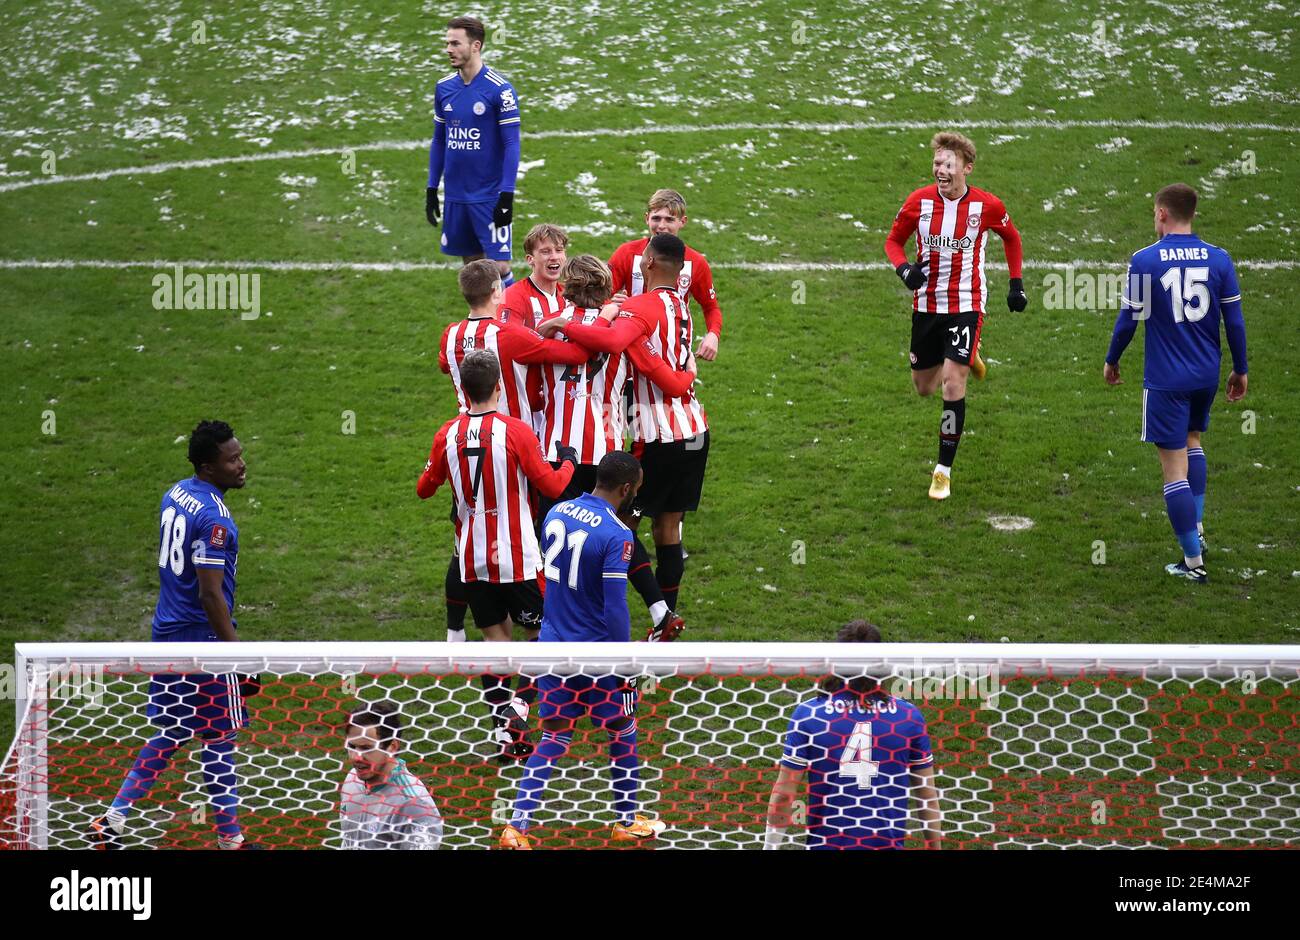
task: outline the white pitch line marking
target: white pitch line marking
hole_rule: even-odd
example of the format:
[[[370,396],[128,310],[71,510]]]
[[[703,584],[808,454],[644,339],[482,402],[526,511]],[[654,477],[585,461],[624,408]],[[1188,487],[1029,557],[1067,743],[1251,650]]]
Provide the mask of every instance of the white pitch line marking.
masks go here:
[[[0,184],[0,193],[53,184],[103,180],[120,176],[152,175],[177,170],[200,169],[236,164],[342,155],[347,152],[424,149],[429,148],[430,138],[400,141],[392,140],[342,147],[284,150],[115,168],[86,174],[44,176]],[[597,137],[625,138],[661,134],[715,133],[739,131],[777,131],[829,133],[882,130],[932,130],[939,126],[934,122],[906,121],[863,121],[838,123],[794,122],[738,122],[707,125],[651,125],[635,128],[596,128],[588,130],[552,130],[523,133],[524,139],[583,139]],[[1029,119],[1016,121],[990,120],[961,122],[964,128],[996,130],[1064,130],[1087,129],[1116,130],[1182,130],[1209,133],[1260,131],[1293,134],[1300,133],[1300,126],[1255,122],[1190,122],[1182,121],[1062,120]]]

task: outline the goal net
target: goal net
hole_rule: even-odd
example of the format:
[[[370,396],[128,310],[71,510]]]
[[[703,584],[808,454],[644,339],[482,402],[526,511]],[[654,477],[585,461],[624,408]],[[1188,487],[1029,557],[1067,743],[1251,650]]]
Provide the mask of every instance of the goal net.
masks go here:
[[[480,675],[618,676],[637,679],[641,809],[666,825],[651,847],[759,849],[763,844],[767,809],[793,708],[816,695],[824,677],[872,676],[887,691],[921,707],[932,746],[944,848],[1207,847],[1300,847],[1300,647],[891,644],[240,643],[236,644],[20,644],[17,650],[18,726],[0,772],[0,848],[82,848],[89,823],[103,813],[154,728],[145,715],[150,679],[158,674],[261,674],[263,689],[249,700],[250,724],[236,739],[240,821],[247,838],[269,848],[337,848],[341,846],[340,788],[350,768],[345,744],[347,716],[363,704],[392,701],[403,723],[399,757],[429,790],[444,820],[443,849],[492,847],[509,817],[525,766],[499,763]],[[529,830],[539,848],[599,848],[610,844],[613,802],[608,735],[583,718],[548,784]],[[203,771],[193,742],[182,748],[130,816],[123,839],[126,848],[212,848],[215,837]],[[793,804],[790,846],[803,845],[809,797],[801,790]],[[913,799],[907,846],[922,844]],[[536,741],[537,708],[528,717]]]

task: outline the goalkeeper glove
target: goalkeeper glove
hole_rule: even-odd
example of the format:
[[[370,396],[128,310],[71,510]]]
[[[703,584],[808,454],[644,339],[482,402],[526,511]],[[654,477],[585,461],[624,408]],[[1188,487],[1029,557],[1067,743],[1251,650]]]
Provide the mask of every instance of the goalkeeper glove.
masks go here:
[[[927,277],[922,264],[905,262],[896,268],[897,274],[909,290],[915,291],[926,283]]]
[[[567,445],[559,445],[557,448],[557,456],[558,462],[571,462],[576,471],[579,462],[576,449]]]
[[[499,228],[509,226],[513,217],[513,192],[501,192],[493,211],[493,225]]]
[[[1010,278],[1009,291],[1007,298],[1008,309],[1012,312],[1023,312],[1027,306],[1027,296],[1024,291],[1023,286],[1023,282],[1021,278]]]
[[[428,187],[426,190],[426,218],[430,225],[437,227],[439,223],[440,211],[438,194],[436,187]]]

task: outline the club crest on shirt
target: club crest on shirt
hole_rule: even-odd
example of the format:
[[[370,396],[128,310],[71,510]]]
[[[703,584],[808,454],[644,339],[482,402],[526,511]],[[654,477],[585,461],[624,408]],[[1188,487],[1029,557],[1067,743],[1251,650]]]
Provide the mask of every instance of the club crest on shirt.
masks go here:
[[[979,228],[981,221],[981,216],[977,214],[976,215],[970,216],[968,222],[968,227],[974,229]]]
[[[678,275],[678,287],[679,291],[686,291],[690,285],[690,276],[684,273]]]
[[[486,112],[486,107],[483,102],[479,101],[474,103],[472,110],[477,115],[482,115]]]
[[[209,542],[213,548],[221,548],[225,547],[227,535],[227,529],[221,525],[214,525],[211,534]]]

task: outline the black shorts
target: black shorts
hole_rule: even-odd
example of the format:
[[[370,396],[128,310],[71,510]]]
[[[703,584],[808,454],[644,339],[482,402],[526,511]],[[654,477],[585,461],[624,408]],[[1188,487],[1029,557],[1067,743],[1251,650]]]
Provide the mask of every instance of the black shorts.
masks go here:
[[[700,434],[682,441],[637,443],[633,445],[632,454],[641,462],[644,478],[634,504],[635,511],[652,517],[661,513],[696,511],[699,505],[710,443],[710,432],[706,430]]]
[[[575,498],[594,489],[596,482],[597,466],[590,464],[578,464],[570,481],[559,498],[553,500],[539,493],[538,510],[535,521],[535,527],[540,539],[542,525],[548,512],[558,503]],[[552,462],[551,467],[558,470],[562,466],[562,462]]]
[[[941,364],[944,359],[949,359],[968,367],[977,350],[982,326],[982,313],[968,312],[953,314],[941,314],[914,312],[912,322],[910,366],[914,370],[925,370]]]
[[[496,583],[481,581],[468,582],[465,586],[467,602],[476,627],[481,630],[502,623],[508,615],[516,625],[529,629],[540,629],[543,607],[542,595],[538,582],[534,579],[520,582]]]

